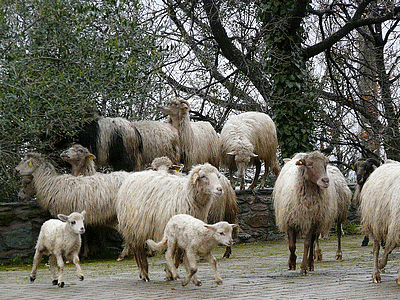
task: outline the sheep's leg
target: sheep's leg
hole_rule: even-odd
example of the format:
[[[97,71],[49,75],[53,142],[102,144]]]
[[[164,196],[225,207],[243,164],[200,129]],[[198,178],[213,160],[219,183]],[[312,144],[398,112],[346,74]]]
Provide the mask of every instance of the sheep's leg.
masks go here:
[[[369,236],[367,235],[365,235],[361,244],[362,247],[368,246],[369,240]]]
[[[379,260],[378,265],[378,269],[381,269],[385,267],[387,263],[388,257],[388,256],[393,249],[395,248],[394,245],[390,244],[386,244],[384,250],[384,252],[382,256],[381,260]]]
[[[296,233],[294,229],[293,228],[289,228],[287,234],[288,234],[288,238],[290,254],[288,264],[288,269],[291,270],[295,270],[296,268],[296,262],[297,256],[295,255],[296,247]]]
[[[148,265],[145,248],[144,247],[134,248],[134,254],[137,265],[140,270],[140,274],[139,276],[142,280],[147,282],[149,281],[148,272]]]
[[[169,239],[167,250],[165,255],[167,266],[166,272],[167,274],[167,280],[176,280],[180,277],[179,276],[177,272],[176,262],[178,254],[176,250],[176,242],[174,241],[170,241]]]
[[[255,158],[254,161],[256,168],[256,169],[253,181],[251,185],[250,184],[249,189],[254,189],[254,188],[256,185],[258,181],[258,179],[261,169],[261,163],[259,159]],[[264,183],[265,185],[265,182]]]
[[[53,285],[57,285],[58,283],[58,279],[56,273],[55,267],[56,265],[56,259],[55,255],[50,255],[49,260],[50,274],[51,272],[52,283]]]
[[[72,261],[74,264],[76,268],[76,272],[78,277],[80,281],[84,280],[84,276],[81,269],[79,261],[79,257],[77,253],[74,253],[72,260]]]
[[[301,272],[304,274],[308,274],[309,271],[313,271],[314,270],[313,259],[313,245],[315,241],[316,236],[314,228],[313,230],[312,228],[305,238],[304,243],[304,249],[303,258],[301,266]]]
[[[265,187],[265,186],[267,175],[269,172],[269,168],[266,163],[264,160],[264,163],[265,171],[261,178],[260,189],[264,189]]]
[[[117,261],[121,261],[122,260],[127,256],[129,255],[129,252],[130,248],[128,244],[125,244],[123,249],[118,258],[117,257]]]
[[[381,279],[378,268],[379,260],[379,256],[380,242],[378,239],[374,239],[373,250],[374,264],[374,268],[372,276],[374,284],[375,283],[380,283],[381,281]]]
[[[58,286],[62,288],[65,284],[63,280],[63,274],[64,262],[61,253],[58,253],[53,255],[57,256],[56,257],[58,268]]]
[[[319,241],[319,237],[317,237],[315,241],[315,248],[314,257],[316,261],[322,261],[323,258],[322,254],[322,250],[320,248]]]
[[[338,260],[342,260],[341,240],[342,232],[342,222],[338,220],[337,225],[337,233],[338,245],[335,259]]]
[[[231,185],[233,189],[235,189],[235,185],[233,175],[233,171],[230,167],[229,172],[229,176]]]
[[[36,278],[36,274],[38,265],[39,264],[43,254],[40,250],[36,249],[34,257],[33,262],[32,270],[30,276],[30,281],[33,282],[34,282]]]
[[[217,263],[215,258],[210,252],[205,258],[207,259],[210,264],[212,268],[214,273],[214,277],[217,284],[220,285],[223,283],[219,273],[217,269]]]
[[[189,283],[193,276],[193,281],[196,286],[201,286],[202,284],[195,274],[197,271],[197,266],[195,253],[193,253],[190,251],[186,251],[184,258],[184,263],[186,270],[188,274],[182,281],[182,285],[185,286]]]
[[[229,258],[231,254],[232,250],[231,251],[231,246],[227,246],[225,251],[223,255],[223,258]]]

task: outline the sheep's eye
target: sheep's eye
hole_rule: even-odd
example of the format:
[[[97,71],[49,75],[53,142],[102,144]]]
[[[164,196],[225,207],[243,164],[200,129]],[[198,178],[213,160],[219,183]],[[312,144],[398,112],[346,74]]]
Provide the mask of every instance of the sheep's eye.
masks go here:
[[[76,221],[71,221],[71,224],[74,225],[76,224]]]
[[[219,234],[221,235],[225,235],[224,232],[220,232]]]

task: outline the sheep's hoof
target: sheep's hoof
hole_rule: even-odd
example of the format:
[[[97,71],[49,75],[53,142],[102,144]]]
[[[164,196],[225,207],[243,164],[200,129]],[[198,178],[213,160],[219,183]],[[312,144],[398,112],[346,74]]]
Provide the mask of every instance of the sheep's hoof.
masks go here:
[[[57,285],[61,288],[63,288],[65,284],[66,283],[62,282]]]
[[[342,254],[337,254],[335,258],[337,259],[335,260],[342,260]]]
[[[194,283],[196,284],[194,285],[198,286],[202,286],[202,282],[200,281],[198,281]]]
[[[57,279],[52,281],[52,285],[58,285],[58,280]]]
[[[396,282],[399,286],[400,284],[400,279],[398,278],[397,277]]]
[[[216,279],[216,283],[219,285],[222,285],[223,283],[221,279],[217,280]]]
[[[121,261],[125,258],[119,257],[115,260],[117,261]]]
[[[84,280],[84,276],[83,275],[78,277],[80,281],[83,281]]]
[[[368,246],[369,240],[369,238],[368,237],[364,237],[364,238],[361,244],[362,247]]]
[[[35,280],[35,278],[31,276],[30,277],[30,282],[34,282]]]
[[[380,283],[381,282],[381,278],[379,274],[375,274],[374,276],[373,274],[373,282],[376,283]]]

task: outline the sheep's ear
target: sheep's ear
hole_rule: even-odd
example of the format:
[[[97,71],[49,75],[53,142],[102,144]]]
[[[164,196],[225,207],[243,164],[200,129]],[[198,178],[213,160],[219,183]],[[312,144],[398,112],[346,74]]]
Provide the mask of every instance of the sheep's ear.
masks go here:
[[[193,174],[192,178],[192,182],[194,185],[199,177],[199,172],[197,172]]]
[[[291,160],[290,158],[284,158],[283,160],[284,164],[285,164]]]
[[[29,160],[28,165],[31,169],[33,166],[33,164],[31,160]]]
[[[301,160],[296,161],[296,165],[305,165],[305,163],[303,159],[299,159]]]
[[[235,156],[236,155],[235,151],[231,151],[233,152],[228,152],[227,155]]]
[[[88,157],[89,161],[95,160],[96,158],[96,156],[92,154],[91,153]]]
[[[353,165],[350,166],[352,170],[355,170],[355,166]]]
[[[253,153],[250,155],[255,158],[256,157],[258,157],[258,155]]]
[[[233,228],[235,228],[239,226],[236,224],[228,224]]]
[[[210,230],[216,231],[217,230],[213,225],[205,224],[204,225],[205,227]]]
[[[67,216],[63,214],[59,214],[58,213],[57,218],[64,222],[66,222],[68,220],[68,216]]]

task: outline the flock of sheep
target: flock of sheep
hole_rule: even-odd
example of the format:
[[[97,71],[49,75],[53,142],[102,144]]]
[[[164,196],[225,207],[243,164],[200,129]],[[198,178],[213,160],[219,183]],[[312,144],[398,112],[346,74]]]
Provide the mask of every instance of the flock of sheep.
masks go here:
[[[202,285],[196,274],[196,254],[205,257],[211,264],[217,284],[222,284],[212,252],[218,243],[227,245],[224,257],[230,257],[233,240],[237,233],[237,206],[233,175],[236,170],[240,183],[240,189],[244,189],[244,175],[248,166],[255,165],[256,171],[250,190],[257,185],[262,163],[266,167],[259,187],[264,187],[267,174],[270,170],[276,177],[273,195],[277,227],[287,234],[290,252],[288,264],[289,270],[296,270],[296,238],[304,237],[304,251],[300,271],[306,274],[314,269],[314,259],[322,259],[318,238],[327,234],[336,221],[337,226],[338,244],[336,259],[342,259],[341,240],[341,224],[345,222],[352,195],[344,177],[338,168],[328,164],[328,160],[321,152],[298,153],[291,159],[286,159],[281,171],[277,158],[278,144],[275,125],[267,114],[256,112],[247,112],[229,118],[219,136],[208,122],[191,122],[189,117],[190,105],[183,99],[175,99],[161,109],[168,115],[168,123],[149,121],[130,122],[121,118],[103,118],[86,125],[77,136],[77,143],[61,153],[61,158],[73,166],[71,174],[57,175],[53,165],[38,153],[27,153],[17,168],[22,178],[22,189],[18,196],[26,198],[36,195],[37,203],[57,218],[44,222],[38,239],[30,280],[35,281],[37,266],[43,254],[48,255],[53,284],[63,287],[63,256],[76,265],[78,278],[83,280],[78,254],[81,247],[81,234],[85,231],[83,223],[94,225],[106,225],[117,229],[124,238],[124,248],[118,260],[123,259],[132,250],[143,281],[149,281],[147,250],[158,251],[166,248],[166,278],[172,280],[178,279],[177,268],[182,261],[188,275],[181,281],[184,286],[192,280],[195,285]],[[382,165],[367,160],[356,164],[358,186],[353,198],[359,199],[363,231],[374,239],[374,261],[373,282],[380,282],[379,269],[385,267],[389,252],[400,243],[399,225],[400,219],[400,187],[397,183],[400,173],[400,162],[389,161]],[[96,172],[98,166],[112,166],[115,171],[108,173]],[[229,181],[219,170],[220,166],[229,168]],[[385,245],[385,251],[380,262],[378,258],[381,243]],[[57,262],[59,272],[57,277],[54,270]],[[400,285],[400,273],[397,281]]]

